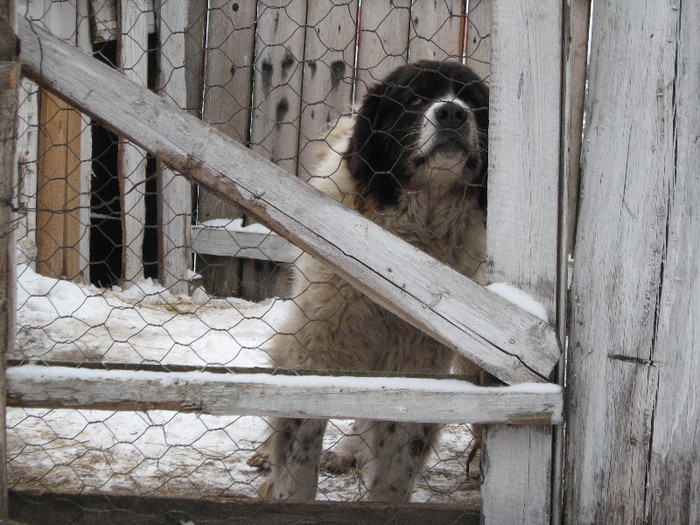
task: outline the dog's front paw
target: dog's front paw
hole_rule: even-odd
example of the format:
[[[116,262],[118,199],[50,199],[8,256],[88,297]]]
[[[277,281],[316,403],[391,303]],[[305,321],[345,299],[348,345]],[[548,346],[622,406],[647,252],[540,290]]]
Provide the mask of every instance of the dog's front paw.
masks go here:
[[[357,460],[354,454],[342,454],[329,450],[322,454],[320,462],[321,469],[329,473],[338,475],[346,473],[351,469],[357,467]]]
[[[271,467],[268,456],[264,454],[262,454],[255,452],[246,462],[246,464],[251,467],[263,472],[269,472]]]

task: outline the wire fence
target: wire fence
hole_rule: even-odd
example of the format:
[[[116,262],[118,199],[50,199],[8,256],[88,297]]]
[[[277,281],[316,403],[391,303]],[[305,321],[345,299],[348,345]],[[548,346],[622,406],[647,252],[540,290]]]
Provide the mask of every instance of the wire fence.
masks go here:
[[[321,270],[328,280],[316,283],[309,274],[314,264],[289,242],[166,167],[137,146],[83,114],[56,95],[25,78],[21,85],[17,162],[18,335],[16,349],[6,357],[13,362],[124,363],[134,365],[249,367],[292,366],[288,360],[279,361],[280,336],[304,349],[293,366],[303,367],[313,349],[304,347],[305,332],[332,324],[347,340],[360,338],[358,327],[343,327],[335,311],[315,319],[304,294],[331,289],[339,311],[354,308],[365,298],[344,288],[340,279]],[[60,1],[38,0],[18,5],[18,12],[113,67],[304,180],[318,179],[319,152],[339,147],[327,134],[337,120],[364,101],[368,89],[401,64],[428,58],[466,63],[488,82],[490,3],[482,1],[315,2],[300,0],[264,2],[145,0]],[[77,494],[118,494],[216,499],[259,495],[260,487],[269,476],[269,454],[263,442],[279,423],[252,416],[233,417],[158,410],[144,411],[9,408],[7,418],[8,472],[11,490]],[[479,464],[476,439],[468,425],[445,425],[413,487],[412,501],[465,503],[478,500]],[[372,455],[361,451],[372,424],[332,420],[326,429],[323,450],[353,450],[346,458],[325,452],[316,498],[331,501],[358,499],[368,492],[363,473]],[[449,263],[457,260],[447,253],[467,253],[472,262],[459,270],[478,281],[485,261],[468,247],[445,244],[436,256]],[[378,367],[359,360],[341,368],[446,374],[451,367],[426,365]],[[417,230],[414,224],[401,235],[417,245],[444,233]],[[357,198],[357,189],[340,188],[335,198],[344,203]],[[373,219],[386,227],[388,214],[377,213]],[[305,316],[290,332],[289,318]],[[381,310],[380,324],[395,322]]]

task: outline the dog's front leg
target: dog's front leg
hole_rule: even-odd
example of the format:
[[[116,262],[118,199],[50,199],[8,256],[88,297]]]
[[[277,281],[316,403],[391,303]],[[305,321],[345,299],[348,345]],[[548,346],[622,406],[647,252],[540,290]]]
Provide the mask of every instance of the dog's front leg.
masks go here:
[[[416,477],[421,470],[438,434],[439,425],[432,424],[383,422],[377,422],[370,430],[369,448],[374,456],[367,463],[367,492],[362,498],[371,501],[409,501]]]
[[[323,436],[327,420],[315,419],[287,419],[275,418],[270,421],[273,431],[268,441],[269,449],[269,459],[271,471],[268,480],[258,489],[261,497],[266,498],[298,500],[315,500],[318,480],[319,460],[322,447]]]

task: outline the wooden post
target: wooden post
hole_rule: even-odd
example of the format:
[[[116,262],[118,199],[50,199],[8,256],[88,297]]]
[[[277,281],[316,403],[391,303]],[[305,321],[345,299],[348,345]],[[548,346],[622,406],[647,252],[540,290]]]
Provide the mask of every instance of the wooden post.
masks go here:
[[[560,139],[562,36],[562,7],[558,1],[527,0],[516,3],[493,2],[492,55],[489,145],[489,209],[497,211],[489,214],[487,227],[489,281],[506,281],[530,293],[545,305],[551,322],[556,320],[560,202]],[[484,433],[484,483],[482,490],[484,520],[486,524],[546,524],[550,523],[552,439],[552,427],[536,426],[521,428],[487,427]]]
[[[568,381],[569,388],[566,462],[567,480],[565,516],[567,523],[697,523],[700,518],[700,494],[698,413],[700,405],[700,339],[697,332],[700,315],[700,271],[697,254],[700,250],[700,151],[698,147],[700,84],[697,66],[700,56],[700,5],[696,2],[664,2],[650,0],[633,4],[596,2],[593,10],[586,129],[583,148],[582,195],[577,233],[571,303],[571,323]]]
[[[184,177],[161,165],[158,176],[158,211],[159,279],[161,284],[172,293],[184,294],[188,292],[187,270],[191,269],[190,252],[191,241],[190,237],[192,197],[190,183]],[[159,7],[160,67],[160,76],[159,83],[162,95],[166,100],[183,109],[187,109],[186,64],[186,43],[190,6],[193,2],[170,2],[162,2]]]
[[[129,282],[143,278],[143,243],[146,220],[145,197],[146,157],[145,151],[127,140],[120,138],[119,145],[119,177],[122,212],[122,277],[124,281]],[[148,21],[147,16],[148,0],[124,0],[118,3],[119,14],[118,68],[128,78],[145,86],[147,85],[147,41]]]
[[[89,223],[87,203],[89,176],[86,167],[82,162],[83,130],[84,124],[82,115],[60,97],[42,90],[39,95],[40,103],[36,200],[36,218],[37,272],[53,277],[79,278],[87,268],[89,259],[87,246]],[[74,45],[78,44],[78,18],[75,5],[67,3],[56,3],[45,0],[28,4],[27,15],[40,19],[42,24],[56,36]],[[34,188],[27,188],[30,193]]]
[[[7,523],[8,517],[6,426],[6,408],[7,387],[5,373],[5,355],[14,347],[16,322],[15,297],[16,273],[14,237],[14,228],[12,203],[14,198],[16,162],[15,157],[16,124],[20,71],[20,65],[17,54],[19,48],[15,35],[15,21],[14,1],[0,1],[0,453],[0,523]]]
[[[207,58],[204,76],[204,99],[202,119],[221,132],[243,144],[249,144],[250,110],[254,65],[256,2],[235,2],[231,0],[212,0],[209,4],[208,25]],[[225,296],[238,295],[240,291],[241,258],[215,255],[204,252],[198,254],[196,271],[201,273],[207,290],[215,295]],[[242,216],[242,212],[200,186],[197,205],[197,219],[200,224],[213,219],[234,219]],[[192,241],[196,243],[198,234],[194,231]]]

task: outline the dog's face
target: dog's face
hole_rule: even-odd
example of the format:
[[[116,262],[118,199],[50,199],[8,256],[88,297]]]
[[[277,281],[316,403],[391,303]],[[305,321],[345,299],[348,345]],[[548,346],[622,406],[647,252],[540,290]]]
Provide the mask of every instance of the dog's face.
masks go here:
[[[345,157],[357,187],[357,207],[361,210],[373,209],[377,210],[396,204],[402,191],[419,188],[422,183],[415,178],[430,178],[434,172],[453,174],[456,183],[482,187],[485,196],[487,157],[488,89],[472,70],[458,63],[448,62],[422,61],[395,69],[383,82],[371,89],[358,113],[352,136]]]

